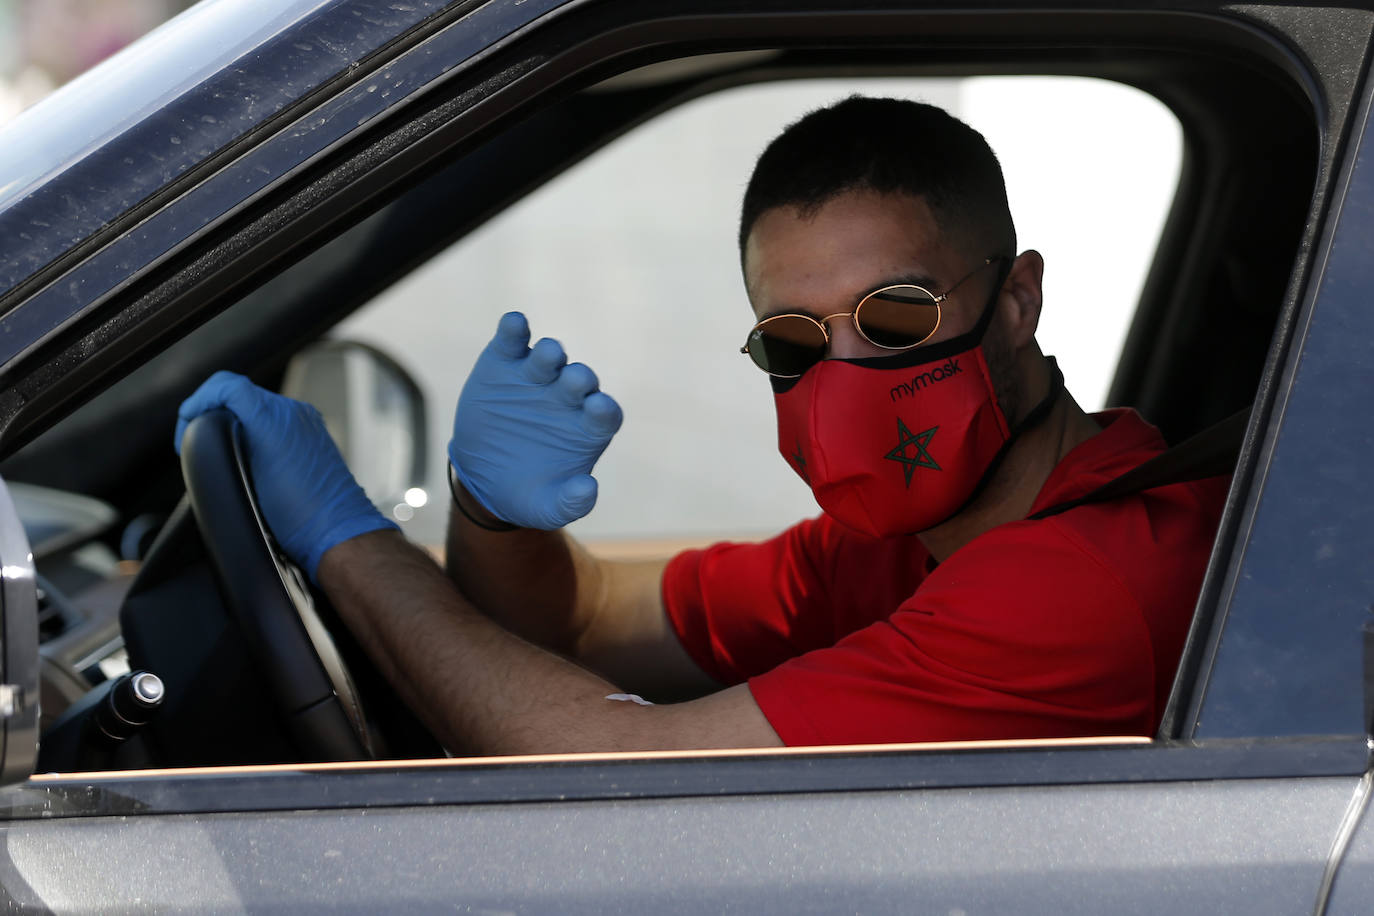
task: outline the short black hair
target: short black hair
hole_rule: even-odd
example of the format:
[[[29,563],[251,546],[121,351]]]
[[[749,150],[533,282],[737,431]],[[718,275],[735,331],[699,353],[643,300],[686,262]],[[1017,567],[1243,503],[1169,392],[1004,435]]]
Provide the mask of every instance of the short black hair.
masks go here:
[[[744,195],[738,236],[742,262],[750,230],[764,211],[790,205],[811,216],[834,197],[857,190],[924,198],[941,232],[976,258],[1016,254],[1016,239],[999,162],[981,134],[938,107],[908,100],[854,96],[808,114],[785,129],[760,155]]]

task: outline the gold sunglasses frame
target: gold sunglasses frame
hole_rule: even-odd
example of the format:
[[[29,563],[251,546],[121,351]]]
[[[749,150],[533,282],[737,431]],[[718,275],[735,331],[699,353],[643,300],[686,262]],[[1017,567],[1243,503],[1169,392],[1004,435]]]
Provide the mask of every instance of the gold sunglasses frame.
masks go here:
[[[740,350],[741,354],[750,355],[754,365],[772,377],[783,378],[799,378],[814,362],[797,374],[784,374],[765,369],[754,360],[749,349],[749,343],[765,325],[778,319],[799,318],[810,322],[820,329],[824,342],[823,354],[828,351],[831,341],[827,323],[833,319],[847,317],[852,319],[856,331],[866,342],[881,349],[893,351],[905,351],[921,345],[937,332],[942,320],[942,303],[965,282],[990,264],[1003,260],[1003,257],[989,257],[938,296],[924,287],[914,284],[893,284],[873,290],[863,295],[853,310],[828,315],[818,319],[812,316],[800,313],[788,313],[770,316],[758,322],[752,327],[744,345]],[[930,298],[936,309],[936,318],[934,326],[923,338],[913,343],[900,346],[887,346],[874,341],[866,335],[858,321],[858,315],[864,304],[877,295],[896,289],[911,289],[918,290]],[[815,361],[825,359],[824,354]]]

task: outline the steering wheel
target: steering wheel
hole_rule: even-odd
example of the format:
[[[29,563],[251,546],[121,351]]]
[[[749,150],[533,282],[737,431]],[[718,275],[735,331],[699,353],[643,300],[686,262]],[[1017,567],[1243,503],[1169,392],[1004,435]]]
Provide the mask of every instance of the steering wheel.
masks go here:
[[[228,410],[216,409],[197,417],[187,426],[181,445],[181,464],[189,500],[227,607],[276,700],[296,748],[309,760],[356,760],[377,757],[354,681],[320,613],[302,572],[278,549],[257,507],[238,420]]]

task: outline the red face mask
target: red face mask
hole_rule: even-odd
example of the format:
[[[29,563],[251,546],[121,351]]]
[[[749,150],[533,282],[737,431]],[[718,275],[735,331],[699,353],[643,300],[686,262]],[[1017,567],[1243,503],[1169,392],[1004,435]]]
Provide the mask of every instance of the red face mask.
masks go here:
[[[1018,435],[1045,418],[1062,385],[1062,377],[1051,359],[1053,379],[1049,395],[1013,430],[997,401],[981,343],[992,313],[991,302],[975,328],[960,337],[893,356],[853,360],[824,359],[797,379],[774,379],[780,452],[809,486],[822,509],[847,528],[876,538],[920,532],[944,522],[962,510],[981,489]]]

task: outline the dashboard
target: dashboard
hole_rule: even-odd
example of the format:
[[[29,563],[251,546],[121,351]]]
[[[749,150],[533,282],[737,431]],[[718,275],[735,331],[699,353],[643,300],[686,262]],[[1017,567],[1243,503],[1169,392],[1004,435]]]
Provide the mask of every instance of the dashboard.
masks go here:
[[[160,520],[141,517],[117,532],[118,515],[114,508],[99,500],[80,494],[19,482],[7,483],[30,544],[37,573],[40,651],[40,733],[46,731],[61,714],[93,688],[130,670],[119,623],[119,610],[139,568],[137,558]],[[120,549],[111,546],[111,539],[118,537]]]

